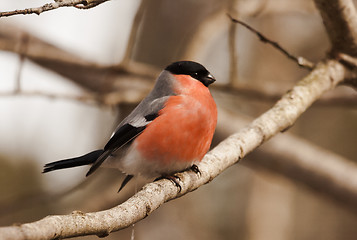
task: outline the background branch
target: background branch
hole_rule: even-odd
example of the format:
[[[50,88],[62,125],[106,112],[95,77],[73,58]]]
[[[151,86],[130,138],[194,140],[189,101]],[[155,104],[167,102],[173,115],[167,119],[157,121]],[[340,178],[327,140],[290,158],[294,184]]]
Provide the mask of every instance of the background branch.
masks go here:
[[[275,102],[279,100],[282,94],[283,93],[277,92],[270,92],[263,90],[242,85],[244,84],[231,86],[230,84],[215,84],[212,88],[218,93],[230,94],[236,97],[249,99],[250,100],[260,101],[267,102]],[[324,95],[313,104],[323,107],[332,107],[330,106],[338,107],[357,108],[357,101],[356,94],[348,94],[345,92],[340,93],[334,92],[329,92],[329,94]],[[344,84],[354,85],[353,82],[355,78],[351,79],[349,78],[344,80]],[[348,82],[351,81],[351,83]]]
[[[87,103],[91,103],[94,99],[98,104],[113,105],[121,103],[136,103],[148,92],[152,85],[155,78],[159,71],[157,68],[144,64],[140,64],[129,60],[133,48],[132,43],[135,33],[134,29],[139,25],[139,20],[143,10],[140,8],[136,18],[136,22],[129,41],[130,49],[126,52],[125,57],[121,64],[117,65],[107,66],[94,63],[85,60],[73,54],[52,45],[34,36],[30,33],[11,25],[3,24],[0,30],[0,49],[16,53],[42,66],[70,79],[89,91],[89,95],[76,97],[77,96],[53,96],[55,94],[39,92],[28,92],[20,94],[26,96],[49,96],[49,98],[78,99]],[[222,85],[216,84],[212,87],[218,91],[228,93],[249,99],[272,102],[278,100],[282,94],[284,90],[280,92],[271,92],[254,87],[256,88],[236,84]],[[355,108],[357,101],[356,97],[343,94],[332,93],[328,96],[324,96],[315,103],[322,106],[338,106]],[[2,92],[0,96],[14,96],[12,92]],[[232,65],[237,64],[235,55]],[[133,98],[133,89],[135,89],[137,94]],[[344,60],[347,57],[344,55],[338,59]],[[18,42],[22,43],[20,48]]]
[[[269,141],[268,141],[247,156],[248,160],[241,163],[255,169],[261,169],[278,173],[289,179],[293,182],[297,182],[309,189],[322,194],[342,206],[357,213],[357,207],[355,203],[357,202],[357,167],[356,163],[326,149],[324,149],[310,142],[289,133],[286,133],[277,135]],[[218,129],[221,135],[226,136],[250,123],[251,119],[247,117],[239,117],[220,108],[220,116]]]
[[[269,39],[257,30],[252,27],[246,23],[237,19],[234,18],[229,14],[226,15],[231,19],[232,22],[237,23],[243,26],[249,30],[250,31],[254,33],[258,36],[260,41],[267,43],[271,45],[275,48],[281,52],[290,59],[296,62],[299,66],[307,69],[310,70],[314,67],[314,63],[313,63],[306,59],[302,57],[301,56],[297,57],[290,53],[286,50],[278,43]]]
[[[90,95],[97,96],[92,99],[97,99],[99,104],[113,105],[125,102],[136,103],[148,92],[151,87],[156,75],[160,72],[157,68],[144,64],[140,64],[129,60],[133,47],[136,30],[139,24],[143,9],[141,6],[135,18],[135,23],[131,35],[128,48],[123,61],[118,65],[111,65],[107,66],[87,61],[73,54],[52,45],[34,36],[30,33],[11,25],[3,24],[0,30],[0,49],[16,53],[44,67],[70,79],[84,88],[90,91]],[[284,90],[274,93],[254,87],[256,88],[236,84],[222,85],[216,84],[212,87],[221,92],[226,92],[250,99],[255,99],[261,101],[277,101],[281,96]],[[315,103],[322,106],[328,106],[357,107],[357,99],[353,96],[342,94],[333,93],[328,96],[324,96]],[[54,98],[53,94],[32,92],[21,94],[26,96],[45,95],[50,95],[50,98]],[[83,97],[68,96],[69,99],[81,99],[81,101],[92,102],[87,96]],[[230,68],[235,72],[231,77],[238,76],[233,64],[237,64],[237,55]],[[134,98],[130,97],[133,88],[140,94]],[[0,96],[6,96],[13,95],[12,93],[0,93]],[[347,55],[339,55],[341,60],[345,60]],[[66,96],[59,96],[58,98],[66,98]],[[20,48],[18,42],[22,43]],[[351,83],[353,78],[349,78]]]
[[[314,0],[316,6],[320,12],[324,24],[328,35],[332,44],[332,52],[341,52],[356,57],[357,55],[357,16],[356,9],[352,0],[336,0],[330,1],[318,0]]]
[[[145,94],[149,91],[158,72],[157,69],[146,64],[132,62],[119,65],[103,65],[85,60],[74,54],[52,45],[36,37],[30,33],[23,30],[12,25],[5,24],[1,24],[0,31],[0,49],[16,53],[43,67],[70,79],[74,82],[87,90],[96,94],[96,95],[111,94],[111,100],[113,96],[113,91],[116,95],[121,96],[121,101],[125,101],[132,102],[130,94],[124,94],[130,92],[134,97],[133,90],[133,86],[140,94]],[[17,41],[23,42],[23,36],[26,36],[26,51],[18,46]],[[112,100],[109,104],[113,104]]]

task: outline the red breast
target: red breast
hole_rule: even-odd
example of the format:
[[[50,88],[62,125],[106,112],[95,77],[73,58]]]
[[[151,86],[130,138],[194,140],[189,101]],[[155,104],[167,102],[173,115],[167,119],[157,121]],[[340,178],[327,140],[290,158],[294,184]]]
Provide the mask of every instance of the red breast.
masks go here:
[[[159,111],[159,116],[152,122],[148,124],[144,132],[135,140],[137,149],[143,157],[149,161],[156,161],[166,165],[175,162],[180,162],[184,163],[196,161],[200,161],[209,149],[214,133],[217,120],[217,110],[216,105],[207,87],[200,82],[188,75],[174,75],[177,81],[173,87],[176,95],[170,97],[166,103],[164,108]]]

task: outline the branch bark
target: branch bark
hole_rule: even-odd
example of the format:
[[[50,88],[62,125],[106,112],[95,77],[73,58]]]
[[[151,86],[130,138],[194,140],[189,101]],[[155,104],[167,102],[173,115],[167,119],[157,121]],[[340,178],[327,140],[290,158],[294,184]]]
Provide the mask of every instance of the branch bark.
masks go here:
[[[70,215],[50,216],[36,222],[13,226],[0,228],[0,235],[4,239],[43,239],[64,238],[94,234],[104,236],[112,232],[125,228],[149,215],[164,203],[190,192],[211,181],[227,168],[236,163],[247,154],[278,133],[287,130],[309,106],[325,92],[333,88],[345,78],[346,70],[342,64],[335,60],[327,60],[316,67],[308,76],[303,79],[290,91],[285,94],[272,108],[255,120],[251,124],[229,137],[208,153],[198,165],[201,175],[196,175],[192,170],[176,174],[181,178],[181,192],[168,180],[162,180],[145,185],[142,190],[122,204],[108,210],[91,213],[74,212]]]
[[[233,86],[230,84],[216,84],[211,88],[215,91],[236,96],[240,98],[244,98],[255,101],[270,102],[274,103],[280,99],[282,93],[278,92],[271,92],[261,89],[250,87],[244,84],[237,84]],[[325,95],[323,96],[314,103],[315,104],[322,107],[338,107],[357,108],[357,101],[356,94],[346,94],[344,91],[343,93],[331,92],[331,94]],[[352,87],[357,87],[357,78],[349,78],[344,80],[344,84],[349,85]]]
[[[256,160],[247,162],[248,165],[278,173],[290,179],[296,183],[299,183],[312,190],[316,193],[320,193],[336,203],[350,211],[357,213],[357,208],[356,204],[357,200],[357,166],[355,162],[346,159],[332,152],[316,146],[310,142],[288,135],[280,135],[270,141],[259,151],[254,151],[251,156]]]
[[[357,14],[356,9],[352,0],[334,0],[330,1],[320,0],[314,0],[316,6],[319,10],[325,26],[326,30],[332,44],[332,52],[337,53],[341,52],[356,57],[357,55]]]
[[[282,175],[295,183],[297,182],[308,188],[320,193],[344,207],[357,213],[357,207],[355,203],[357,202],[357,164],[351,160],[345,158],[305,140],[288,133],[284,133],[276,136],[248,155],[249,161],[244,161],[244,165],[258,169],[274,172]],[[220,110],[219,129],[222,136],[226,136],[248,124],[252,120],[240,118],[233,114],[230,114],[226,111]]]
[[[81,9],[86,9],[94,7],[109,0],[55,0],[55,2],[53,3],[49,3],[45,4],[42,6],[34,8],[30,8],[19,10],[0,12],[0,18],[3,17],[7,17],[15,15],[20,15],[35,14],[39,15],[44,12],[56,9],[62,7],[75,7]]]

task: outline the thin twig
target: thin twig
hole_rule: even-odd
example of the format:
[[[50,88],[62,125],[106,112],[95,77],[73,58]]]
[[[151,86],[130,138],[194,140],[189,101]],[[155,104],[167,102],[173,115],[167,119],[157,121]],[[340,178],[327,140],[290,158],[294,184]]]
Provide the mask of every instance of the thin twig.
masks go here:
[[[271,45],[275,48],[281,52],[290,59],[296,62],[299,66],[309,70],[312,70],[315,66],[316,65],[305,58],[300,56],[297,57],[290,53],[281,46],[276,42],[271,40],[255,29],[249,25],[239,20],[234,18],[229,14],[226,15],[230,18],[232,22],[240,24],[245,27],[249,30],[257,35],[262,42],[267,43]]]
[[[23,15],[31,14],[35,14],[39,15],[44,12],[56,9],[62,7],[75,7],[81,9],[86,9],[94,7],[109,0],[58,0],[52,3],[49,3],[42,5],[44,6],[33,8],[26,8],[26,9],[10,11],[0,12],[0,17],[5,17],[22,14]]]

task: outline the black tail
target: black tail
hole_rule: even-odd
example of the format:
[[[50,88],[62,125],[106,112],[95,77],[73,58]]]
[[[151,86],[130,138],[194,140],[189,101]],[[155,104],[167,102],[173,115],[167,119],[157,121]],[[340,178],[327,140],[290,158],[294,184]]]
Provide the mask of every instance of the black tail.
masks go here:
[[[60,169],[75,167],[79,166],[88,165],[94,163],[104,151],[105,150],[97,150],[84,155],[79,157],[68,159],[58,161],[46,164],[44,167],[43,172],[44,173]]]

